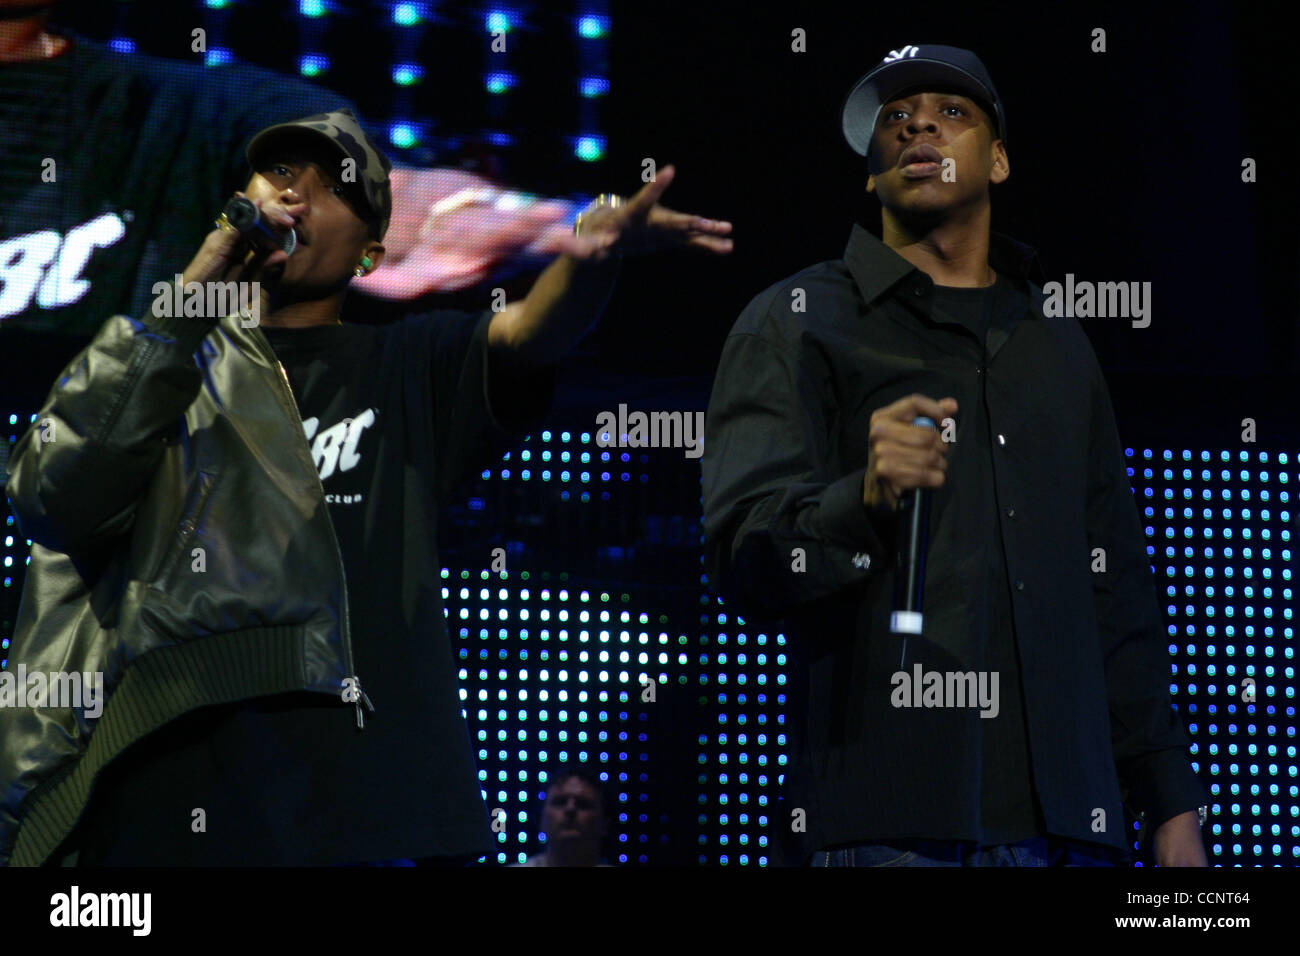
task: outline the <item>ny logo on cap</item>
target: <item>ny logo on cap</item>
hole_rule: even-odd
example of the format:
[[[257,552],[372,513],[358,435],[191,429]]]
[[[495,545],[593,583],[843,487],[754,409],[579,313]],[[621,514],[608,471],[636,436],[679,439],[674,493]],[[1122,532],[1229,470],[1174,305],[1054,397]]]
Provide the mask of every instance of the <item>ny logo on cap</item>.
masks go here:
[[[905,45],[902,49],[897,51],[891,50],[887,56],[883,59],[882,63],[889,63],[907,57],[914,57],[919,50],[919,47],[912,45]]]

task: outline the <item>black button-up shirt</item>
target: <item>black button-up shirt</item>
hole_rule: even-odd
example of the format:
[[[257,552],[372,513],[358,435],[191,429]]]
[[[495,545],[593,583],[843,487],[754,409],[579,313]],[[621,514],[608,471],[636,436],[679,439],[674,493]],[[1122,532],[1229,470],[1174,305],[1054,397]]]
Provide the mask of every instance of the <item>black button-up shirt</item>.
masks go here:
[[[843,260],[818,264],[764,291],[743,311],[725,345],[707,418],[703,470],[706,544],[713,581],[757,625],[784,619],[792,640],[787,707],[792,765],[775,822],[778,856],[800,858],[821,847],[891,838],[981,840],[984,722],[1008,717],[979,706],[931,706],[899,688],[901,640],[888,629],[894,602],[894,518],[867,512],[861,498],[871,412],[913,392],[960,403],[945,485],[932,493],[923,634],[908,641],[905,675],[971,673],[989,670],[990,622],[996,623],[990,569],[1003,566],[1014,627],[1034,785],[1048,833],[1126,848],[1121,792],[1154,825],[1208,802],[1187,758],[1188,739],[1167,693],[1170,669],[1159,608],[1105,382],[1088,341],[1075,319],[1044,317],[1041,288],[1028,281],[1037,263],[1030,248],[994,233],[989,261],[1020,292],[1023,310],[995,310],[985,342],[933,309],[934,281],[860,227],[855,227]]]
[[[1011,843],[1046,833],[1032,787],[1018,655],[1015,647],[1013,615],[996,499],[981,502],[976,539],[986,543],[983,592],[989,596],[982,609],[987,615],[980,624],[989,644],[984,649],[984,670],[999,673],[999,718],[980,720],[983,733],[981,758],[982,776],[980,787],[981,843],[988,845]],[[1010,325],[1028,310],[1028,297],[1007,277],[999,275],[995,284],[987,288],[935,287],[932,316],[935,321],[957,323],[969,331],[980,345],[981,364],[987,364],[986,340],[995,315],[1003,312],[1003,325]],[[962,427],[986,432],[989,424],[982,405],[962,410]],[[993,455],[981,458],[984,485],[994,486]]]

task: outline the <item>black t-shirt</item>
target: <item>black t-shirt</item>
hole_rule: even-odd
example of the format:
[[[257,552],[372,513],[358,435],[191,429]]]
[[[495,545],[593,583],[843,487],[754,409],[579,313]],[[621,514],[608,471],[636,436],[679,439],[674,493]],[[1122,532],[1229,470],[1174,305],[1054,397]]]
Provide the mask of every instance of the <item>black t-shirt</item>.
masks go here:
[[[207,710],[181,719],[127,751],[102,777],[79,837],[83,864],[312,865],[428,857],[479,857],[491,851],[489,822],[470,747],[442,604],[435,540],[437,503],[546,412],[553,394],[554,371],[489,373],[486,331],[492,314],[439,312],[386,326],[336,325],[298,329],[262,328],[288,375],[323,486],[347,575],[356,673],[376,709],[357,730],[353,705],[306,692]],[[191,832],[191,813],[205,809],[207,833]]]
[[[981,841],[985,846],[1015,842],[1046,833],[1034,791],[1008,577],[998,522],[994,516],[986,525],[995,537],[982,543],[986,554],[986,587],[990,596],[984,670],[999,674],[999,715],[982,720],[983,748],[981,783]],[[994,285],[982,288],[935,287],[934,308],[937,317],[964,325],[984,344],[996,314],[1026,309],[1029,301],[1000,273]],[[961,409],[962,427],[986,420],[979,409]],[[991,459],[985,466],[989,470],[988,487],[993,487]],[[988,501],[989,512],[995,516],[998,502]]]
[[[87,38],[73,36],[65,52],[49,60],[0,64],[0,401],[7,410],[36,409],[61,369],[112,314],[142,315],[150,308],[153,284],[182,270],[196,252],[225,200],[248,181],[244,146],[255,132],[274,123],[353,105],[346,98],[299,78],[241,64],[206,67],[201,53],[191,62],[116,52]]]
[[[972,332],[981,343],[985,342],[994,311],[999,305],[999,295],[1010,295],[1013,288],[1006,278],[999,274],[993,286],[972,288],[935,285],[934,291],[934,310],[938,318],[960,323]]]

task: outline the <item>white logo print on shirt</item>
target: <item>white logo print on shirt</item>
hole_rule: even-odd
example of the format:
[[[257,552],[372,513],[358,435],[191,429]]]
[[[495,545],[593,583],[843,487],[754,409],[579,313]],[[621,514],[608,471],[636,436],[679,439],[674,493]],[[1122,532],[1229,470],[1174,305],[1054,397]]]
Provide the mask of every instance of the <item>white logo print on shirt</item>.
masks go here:
[[[377,410],[369,407],[355,418],[345,419],[318,432],[320,422],[316,416],[303,421],[305,437],[312,442],[311,450],[314,463],[322,483],[337,472],[346,472],[355,468],[362,460],[357,448],[363,431],[374,424],[377,418]],[[362,500],[362,494],[326,495],[327,503],[354,503]]]

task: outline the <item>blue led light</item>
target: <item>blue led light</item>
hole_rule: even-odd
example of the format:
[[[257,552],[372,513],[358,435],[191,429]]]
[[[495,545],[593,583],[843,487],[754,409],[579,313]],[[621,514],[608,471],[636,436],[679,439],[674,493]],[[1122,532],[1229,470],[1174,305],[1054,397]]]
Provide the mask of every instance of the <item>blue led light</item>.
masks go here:
[[[423,78],[424,72],[422,67],[417,64],[408,63],[394,65],[392,72],[392,80],[396,85],[409,86],[416,84]]]
[[[329,60],[324,54],[313,53],[300,56],[298,67],[301,74],[307,77],[314,77],[328,70],[329,66]]]
[[[302,16],[310,18],[314,18],[323,17],[328,11],[328,6],[325,0],[300,0],[299,5],[299,11]]]
[[[389,133],[389,139],[392,144],[400,148],[407,148],[414,145],[418,142],[418,134],[415,128],[407,123],[395,123],[390,126]]]
[[[590,162],[598,161],[604,157],[606,144],[604,137],[596,135],[586,135],[580,137],[575,141],[574,152],[575,156],[583,161]]]
[[[407,2],[402,2],[394,5],[392,15],[392,19],[395,24],[401,26],[413,26],[419,23],[423,16],[422,4]]]
[[[136,46],[133,40],[123,37],[116,37],[109,40],[108,46],[115,52],[125,54],[130,54],[135,52]]]
[[[233,55],[230,50],[218,47],[213,47],[206,52],[204,61],[205,65],[211,67],[231,63],[234,59]]]
[[[512,73],[498,71],[486,75],[485,80],[485,85],[488,92],[494,94],[503,94],[516,85],[517,79]]]
[[[585,39],[598,39],[609,34],[609,18],[602,16],[589,14],[583,16],[578,19],[576,28],[579,36]]]
[[[490,33],[508,33],[515,25],[514,19],[517,15],[514,11],[499,9],[488,10],[485,20],[485,30]]]
[[[609,82],[607,78],[591,76],[582,78],[579,83],[580,94],[586,98],[595,98],[607,94],[609,90]]]

